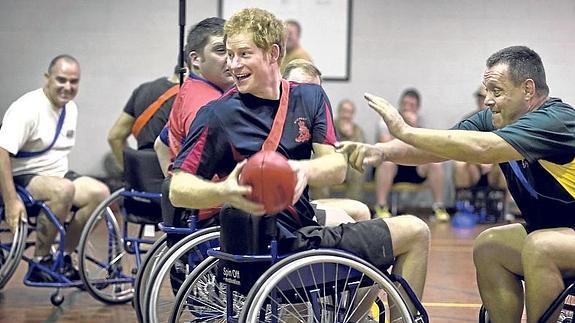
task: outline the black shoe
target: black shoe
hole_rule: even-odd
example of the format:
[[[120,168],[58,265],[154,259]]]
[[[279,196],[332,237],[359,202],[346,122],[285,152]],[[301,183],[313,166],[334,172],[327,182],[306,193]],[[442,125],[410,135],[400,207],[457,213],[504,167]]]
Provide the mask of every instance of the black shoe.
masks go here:
[[[29,281],[39,283],[51,283],[57,281],[47,272],[42,270],[36,266],[29,270],[30,274],[29,273],[28,279]],[[49,256],[39,261],[39,264],[49,268],[53,265],[53,257]],[[29,268],[33,266],[32,265],[31,264]]]
[[[76,281],[80,280],[80,275],[78,270],[73,266],[72,259],[70,255],[65,255],[64,254],[62,267],[60,269],[60,273],[66,277],[68,279],[72,281]]]

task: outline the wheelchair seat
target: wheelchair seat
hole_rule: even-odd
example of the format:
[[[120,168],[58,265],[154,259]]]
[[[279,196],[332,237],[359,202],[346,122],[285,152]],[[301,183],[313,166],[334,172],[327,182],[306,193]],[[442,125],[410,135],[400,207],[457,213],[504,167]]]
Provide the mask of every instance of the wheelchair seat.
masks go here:
[[[161,186],[164,179],[155,151],[150,149],[139,150],[135,150],[128,147],[124,151],[124,168],[125,190],[122,194],[126,198],[124,202],[128,221],[140,224],[156,224],[161,222],[161,204],[160,199],[156,198],[161,191]]]

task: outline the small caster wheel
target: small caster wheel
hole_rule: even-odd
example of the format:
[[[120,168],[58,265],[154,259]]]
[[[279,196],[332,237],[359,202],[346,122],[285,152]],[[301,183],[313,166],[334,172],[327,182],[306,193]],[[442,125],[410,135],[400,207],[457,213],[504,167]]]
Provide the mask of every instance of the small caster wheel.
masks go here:
[[[50,296],[50,300],[53,305],[56,306],[60,306],[64,301],[64,296],[60,295],[57,291]]]

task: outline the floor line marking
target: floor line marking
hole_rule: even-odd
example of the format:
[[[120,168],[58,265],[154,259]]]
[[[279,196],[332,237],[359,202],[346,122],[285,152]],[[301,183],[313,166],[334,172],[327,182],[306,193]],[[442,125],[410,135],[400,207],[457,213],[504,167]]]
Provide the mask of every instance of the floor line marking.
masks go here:
[[[482,304],[464,303],[443,303],[431,302],[433,303],[424,302],[423,305],[425,307],[429,306],[430,307],[451,307],[470,308],[479,308],[483,305]]]

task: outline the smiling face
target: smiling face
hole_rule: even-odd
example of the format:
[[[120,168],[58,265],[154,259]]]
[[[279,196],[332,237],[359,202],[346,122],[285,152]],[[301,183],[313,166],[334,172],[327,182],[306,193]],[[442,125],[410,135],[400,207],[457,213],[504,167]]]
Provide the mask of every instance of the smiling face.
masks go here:
[[[45,94],[55,107],[62,108],[65,104],[74,99],[78,92],[80,77],[80,69],[78,63],[65,59],[59,59],[45,75],[45,84],[43,88]]]
[[[265,50],[257,46],[253,40],[251,33],[244,32],[232,35],[227,38],[226,45],[228,57],[228,67],[232,74],[237,87],[240,93],[248,93],[263,98],[275,98],[270,94],[277,91],[277,86],[276,81],[279,77],[279,67],[278,63],[279,49],[278,45],[273,45],[270,50]]]
[[[493,125],[497,130],[512,123],[529,111],[528,101],[526,97],[527,92],[525,86],[525,82],[515,85],[510,78],[508,65],[501,63],[486,69],[484,73],[484,82],[487,92],[485,104],[492,112],[492,121]]]
[[[191,63],[201,76],[213,83],[222,89],[226,89],[233,84],[234,81],[231,74],[228,69],[227,64],[227,55],[225,46],[223,42],[223,36],[210,36],[207,41],[207,43],[200,55],[194,51],[190,52]]]

